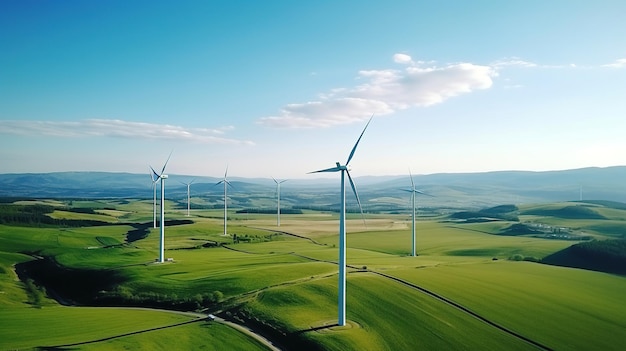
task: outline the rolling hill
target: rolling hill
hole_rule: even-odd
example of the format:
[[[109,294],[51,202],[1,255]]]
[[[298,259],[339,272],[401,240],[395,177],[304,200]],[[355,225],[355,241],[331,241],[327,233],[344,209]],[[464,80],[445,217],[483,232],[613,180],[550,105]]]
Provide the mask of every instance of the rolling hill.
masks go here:
[[[585,199],[626,202],[626,165],[606,168],[587,168],[557,171],[536,172],[522,171],[506,171],[475,173],[448,173],[413,176],[418,189],[434,196],[432,197],[419,197],[419,207],[472,208],[482,208],[496,204],[567,201]],[[152,198],[151,180],[147,174],[96,172],[56,172],[52,173],[14,173],[0,174],[0,197],[27,198]],[[402,189],[407,189],[410,183],[408,175],[396,176],[367,176],[354,178],[366,211],[391,210],[407,210],[409,195]],[[294,179],[283,184],[281,192],[284,207],[311,206],[332,209],[338,202],[337,182],[330,179]],[[231,177],[233,188],[228,192],[235,207],[260,206],[270,206],[275,196],[275,186],[272,179]],[[196,179],[191,188],[191,196],[205,199],[209,203],[221,203],[222,188],[216,185],[218,178],[171,175],[167,185],[167,198],[176,201],[186,201],[186,186],[179,182]],[[356,205],[354,199],[348,195],[348,207]]]

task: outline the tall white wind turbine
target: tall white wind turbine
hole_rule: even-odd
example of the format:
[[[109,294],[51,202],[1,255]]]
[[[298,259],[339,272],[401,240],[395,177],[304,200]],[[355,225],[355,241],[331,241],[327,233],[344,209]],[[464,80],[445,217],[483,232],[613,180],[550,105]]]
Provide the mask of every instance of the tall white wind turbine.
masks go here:
[[[227,179],[228,166],[227,165],[223,180],[219,181],[216,185],[223,184],[224,188],[224,233],[223,235],[227,236],[227,187],[229,186],[233,187]]]
[[[274,178],[272,178],[276,184],[277,188],[277,226],[280,227],[280,184],[281,184],[288,180],[278,180]]]
[[[412,212],[412,256],[416,256],[416,218],[415,220],[416,214],[416,198],[417,194],[425,195],[429,195],[416,189],[410,169],[409,172],[411,183],[411,189],[409,190],[403,189],[404,191],[411,192]]]
[[[166,166],[171,156],[171,152],[160,173],[157,173],[151,166],[150,168],[152,172],[153,176],[156,181],[160,181],[161,188],[160,193],[160,245],[159,262],[164,263],[164,231],[165,227],[164,208],[164,180],[168,178],[168,175],[164,174]]]
[[[194,179],[187,183],[181,182],[180,183],[187,186],[187,215],[185,216],[189,217],[190,215],[190,185],[196,180]]]
[[[345,175],[347,175],[349,181],[358,203],[360,209],[362,214],[362,208],[355,185],[350,175],[348,166],[364,133],[372,118],[370,118],[351,151],[345,165],[336,162],[336,166],[331,168],[315,171],[309,173],[334,172],[341,172],[340,205],[339,232],[339,268],[338,291],[338,325],[343,327],[346,323],[346,250],[345,197]]]

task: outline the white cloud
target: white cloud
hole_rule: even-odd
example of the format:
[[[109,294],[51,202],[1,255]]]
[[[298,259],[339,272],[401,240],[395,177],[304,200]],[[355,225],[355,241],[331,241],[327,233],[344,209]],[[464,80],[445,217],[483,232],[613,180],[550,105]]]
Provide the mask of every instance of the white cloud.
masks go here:
[[[290,104],[283,108],[280,116],[273,116],[262,118],[260,123],[272,127],[295,128],[309,128],[326,127],[360,121],[366,119],[373,114],[378,115],[385,115],[393,112],[390,106],[384,102],[372,99],[352,98],[333,98],[322,101],[316,101],[299,104]]]
[[[622,59],[618,59],[612,63],[603,65],[603,67],[615,68],[619,68],[626,67],[626,58]]]
[[[159,139],[196,142],[203,143],[234,144],[254,144],[248,141],[226,138],[222,136],[225,132],[233,129],[232,125],[216,129],[200,128],[188,128],[172,125],[102,119],[88,119],[77,121],[34,121],[0,120],[0,133],[7,134],[34,136],[41,135],[59,137],[112,137],[146,139]]]
[[[409,55],[397,54],[393,56],[396,62],[406,62],[410,60],[414,64],[402,70],[391,69],[379,70],[366,70],[358,72],[358,80],[364,82],[351,88],[342,88],[332,89],[329,93],[321,94],[318,101],[288,105],[281,109],[280,114],[261,118],[258,123],[272,127],[299,128],[326,127],[366,120],[371,115],[384,115],[412,107],[433,105],[455,96],[491,87],[493,83],[492,78],[498,75],[492,67],[465,63],[450,64],[440,67],[431,63],[413,62]]]
[[[402,64],[408,64],[413,63],[411,56],[404,54],[398,53],[393,56],[393,58],[394,62]]]

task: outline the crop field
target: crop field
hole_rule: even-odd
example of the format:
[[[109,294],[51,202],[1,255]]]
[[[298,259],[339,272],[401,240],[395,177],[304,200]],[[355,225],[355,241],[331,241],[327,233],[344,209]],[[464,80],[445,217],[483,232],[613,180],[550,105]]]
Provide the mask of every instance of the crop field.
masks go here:
[[[159,228],[152,228],[152,201],[62,201],[20,201],[20,205],[56,206],[53,215],[68,221],[63,226],[0,224],[0,349],[66,348],[76,350],[152,349],[265,350],[268,346],[221,321],[198,318],[210,313],[239,324],[247,325],[284,349],[339,350],[537,350],[621,349],[626,343],[626,306],[620,301],[626,286],[625,275],[544,264],[541,260],[591,238],[599,240],[626,238],[626,209],[595,203],[565,203],[523,206],[515,214],[476,221],[433,217],[417,220],[417,257],[411,257],[411,217],[394,214],[367,214],[365,225],[359,214],[349,214],[347,224],[347,326],[337,327],[337,268],[338,222],[336,214],[308,211],[302,214],[283,214],[278,228],[275,215],[229,212],[228,235],[224,235],[223,210],[193,210],[189,218],[184,210],[168,210],[165,234],[165,254],[171,261],[155,264],[159,249]],[[97,225],[72,226],[70,221],[98,220]]]

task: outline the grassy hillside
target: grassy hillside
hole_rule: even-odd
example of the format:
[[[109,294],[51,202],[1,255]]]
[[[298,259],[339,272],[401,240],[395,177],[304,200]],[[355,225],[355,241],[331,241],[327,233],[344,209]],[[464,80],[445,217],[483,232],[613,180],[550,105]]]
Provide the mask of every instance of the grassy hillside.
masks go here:
[[[71,345],[69,349],[131,349],[145,346],[151,349],[265,349],[261,345],[227,326],[216,322],[196,321],[194,316],[165,312],[118,309],[101,306],[146,306],[217,314],[252,326],[292,349],[328,350],[477,349],[537,349],[533,342],[552,349],[617,349],[626,342],[625,308],[619,299],[626,286],[626,277],[586,270],[507,260],[516,255],[547,260],[553,255],[619,235],[626,211],[614,205],[564,203],[495,208],[486,212],[519,214],[519,222],[501,218],[488,222],[472,223],[434,219],[417,221],[417,257],[409,257],[411,241],[410,217],[402,215],[369,215],[365,227],[357,213],[348,215],[348,326],[337,327],[337,215],[309,211],[281,217],[281,227],[277,229],[274,215],[229,212],[228,236],[224,236],[221,210],[195,210],[188,221],[166,227],[166,255],[174,261],[155,265],[159,245],[158,228],[152,228],[150,202],[94,202],[94,213],[70,211],[82,215],[115,217],[118,222],[97,226],[59,227],[0,225],[0,321],[7,327],[0,330],[0,349]],[[569,231],[590,233],[597,241],[584,242],[557,237],[547,238],[530,233],[502,234],[519,223],[532,228],[565,228]],[[571,206],[582,206],[603,218],[568,218]],[[169,210],[168,219],[187,220],[184,212]],[[128,235],[140,226],[146,233],[129,243]],[[52,297],[64,302],[93,307],[61,307]],[[82,208],[89,207],[89,202],[76,202]],[[68,207],[67,201],[53,207]]]
[[[594,241],[577,244],[552,254],[542,260],[545,263],[561,266],[579,268],[626,275],[626,240],[605,240],[601,241]]]

